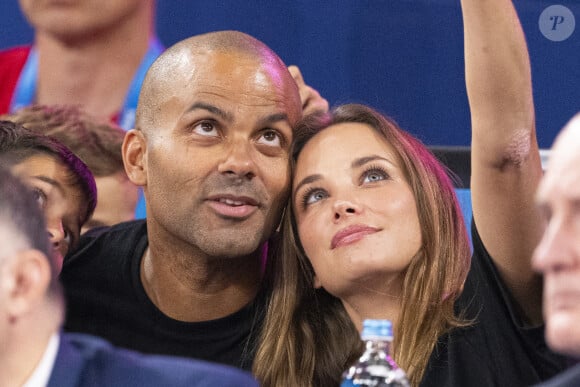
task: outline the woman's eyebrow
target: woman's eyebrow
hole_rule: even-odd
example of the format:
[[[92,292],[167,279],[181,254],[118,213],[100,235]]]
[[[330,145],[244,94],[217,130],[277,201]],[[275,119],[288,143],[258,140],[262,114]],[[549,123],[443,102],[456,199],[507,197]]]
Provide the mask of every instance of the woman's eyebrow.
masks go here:
[[[322,175],[320,174],[314,174],[306,177],[299,182],[296,186],[293,192],[293,196],[303,185],[309,184],[322,179]]]
[[[366,156],[355,159],[351,164],[351,168],[358,168],[370,162],[378,160],[384,161],[394,166],[396,166],[395,164],[388,159],[384,157],[376,155],[369,155],[371,156]]]

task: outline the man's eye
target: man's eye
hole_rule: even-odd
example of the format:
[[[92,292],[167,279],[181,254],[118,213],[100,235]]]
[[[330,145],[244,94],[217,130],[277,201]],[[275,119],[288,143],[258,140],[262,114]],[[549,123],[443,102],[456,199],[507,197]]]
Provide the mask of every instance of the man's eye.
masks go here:
[[[193,127],[193,132],[200,135],[205,136],[218,136],[218,132],[215,126],[212,122],[206,121],[204,121],[197,124]]]
[[[283,142],[281,136],[277,131],[273,130],[265,130],[261,135],[258,141],[259,143],[270,146],[277,147],[281,147]]]

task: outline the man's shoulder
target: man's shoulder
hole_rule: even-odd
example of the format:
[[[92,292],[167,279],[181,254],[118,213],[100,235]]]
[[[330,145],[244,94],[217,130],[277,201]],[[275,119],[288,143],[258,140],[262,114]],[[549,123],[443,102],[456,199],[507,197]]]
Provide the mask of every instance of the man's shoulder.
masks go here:
[[[160,385],[189,386],[221,385],[226,386],[253,386],[257,385],[250,375],[240,370],[225,366],[199,361],[168,356],[150,355],[144,355],[133,351],[117,348],[102,339],[84,334],[64,333],[61,337],[61,345],[55,366],[56,371],[60,367],[67,368],[74,373],[77,370],[70,370],[70,359],[77,368],[82,368],[82,381],[79,385],[108,385],[113,382],[117,385],[132,386],[156,386]],[[60,379],[60,373],[56,372],[53,379]]]
[[[144,220],[121,223],[114,226],[91,230],[82,236],[77,249],[65,257],[60,277],[68,292],[70,292],[70,282],[82,287],[85,280],[97,278],[103,280],[107,278],[112,280],[120,275],[129,276],[135,260],[139,260],[148,245],[146,225]]]
[[[100,227],[89,231],[83,235],[80,240],[79,245],[75,250],[65,258],[65,266],[67,261],[74,260],[78,257],[88,254],[93,255],[101,251],[105,252],[110,251],[114,251],[123,252],[131,249],[140,242],[147,241],[147,229],[145,220],[136,220],[119,224],[109,227]]]

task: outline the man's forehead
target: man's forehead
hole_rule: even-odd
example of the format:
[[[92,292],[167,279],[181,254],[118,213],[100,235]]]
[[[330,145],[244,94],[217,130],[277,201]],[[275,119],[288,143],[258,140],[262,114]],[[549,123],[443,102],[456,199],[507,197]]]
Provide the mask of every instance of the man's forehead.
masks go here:
[[[186,81],[193,87],[200,85],[207,86],[217,83],[220,87],[233,88],[247,87],[251,88],[257,86],[267,87],[271,85],[280,89],[286,89],[293,81],[287,69],[278,62],[262,57],[250,56],[246,53],[214,51],[204,51],[187,63],[178,74],[183,74]]]
[[[256,106],[276,105],[279,110],[286,111],[290,115],[294,115],[301,110],[299,95],[294,81],[286,69],[276,64],[261,61],[243,54],[240,56],[229,53],[213,52],[204,54],[207,58],[198,58],[194,69],[190,70],[189,75],[182,79],[182,90],[188,105],[198,100],[220,100],[224,103],[228,100],[237,104]]]
[[[157,112],[154,120],[179,116],[194,103],[199,100],[209,101],[208,95],[222,100],[224,104],[228,101],[236,105],[271,106],[275,104],[278,110],[287,114],[292,125],[301,117],[301,104],[297,86],[289,71],[277,56],[268,49],[254,51],[238,50],[230,46],[226,48],[216,48],[183,44],[171,52],[158,63],[153,65],[154,69],[145,86],[138,112],[138,124],[147,123],[147,118],[153,111]]]
[[[580,198],[580,119],[576,118],[575,121],[570,122],[557,138],[551,152],[546,171],[539,187],[537,197],[540,202],[548,202],[554,194],[554,190],[561,191],[562,197],[576,198]]]
[[[567,170],[575,164],[577,165],[580,160],[580,115],[574,118],[562,131],[558,136],[552,149],[549,162],[548,163],[548,170],[553,169],[557,172],[561,169]],[[573,168],[579,175],[580,173],[580,168]]]

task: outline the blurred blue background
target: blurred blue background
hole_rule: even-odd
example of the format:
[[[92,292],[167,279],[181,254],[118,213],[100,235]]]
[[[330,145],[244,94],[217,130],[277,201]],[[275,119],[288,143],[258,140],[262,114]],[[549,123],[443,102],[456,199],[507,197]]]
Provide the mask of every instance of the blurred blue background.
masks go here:
[[[249,33],[272,47],[286,63],[299,65],[307,82],[319,90],[332,105],[348,102],[366,103],[393,117],[402,126],[430,145],[469,145],[469,116],[464,83],[462,21],[458,0],[337,0],[319,1],[305,0],[251,1],[229,0],[195,1],[189,0],[157,0],[157,32],[164,44],[168,46],[185,37],[214,30],[235,29]],[[550,147],[557,132],[580,107],[580,0],[545,1],[541,0],[514,0],[527,37],[531,57],[539,143],[542,148]],[[0,4],[0,48],[31,43],[32,33],[21,14],[16,0],[2,0]],[[545,37],[540,28],[540,16],[547,7],[556,4],[565,5],[575,17],[576,28],[570,37],[563,41],[552,41]]]

